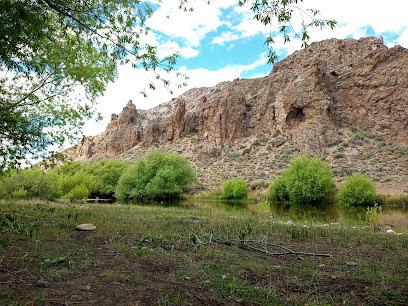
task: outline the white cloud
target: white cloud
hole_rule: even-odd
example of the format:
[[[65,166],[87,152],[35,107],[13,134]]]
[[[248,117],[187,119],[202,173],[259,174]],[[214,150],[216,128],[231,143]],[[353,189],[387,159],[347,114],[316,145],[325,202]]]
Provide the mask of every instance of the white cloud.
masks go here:
[[[151,28],[164,34],[174,38],[180,38],[184,39],[186,44],[190,46],[196,47],[200,45],[200,41],[210,32],[215,30],[222,25],[228,25],[229,23],[221,20],[222,10],[236,4],[236,0],[219,0],[211,2],[211,4],[207,4],[207,1],[192,1],[188,3],[193,5],[194,11],[190,12],[185,12],[178,9],[179,0],[168,0],[161,2],[160,6],[154,13],[148,23]]]
[[[408,26],[403,28],[399,37],[397,41],[398,44],[406,48],[408,48]]]
[[[212,44],[221,45],[225,44],[227,42],[238,40],[241,38],[237,33],[229,32],[225,32],[220,35],[213,38],[212,43]]]
[[[330,38],[344,38],[348,36],[355,38],[359,38],[365,36],[364,27],[371,26],[377,34],[388,31],[399,33],[407,24],[406,13],[408,10],[408,1],[404,0],[395,0],[391,1],[381,0],[344,0],[340,1],[336,0],[305,0],[302,6],[306,8],[311,8],[320,10],[322,18],[338,20],[338,24],[335,30],[325,29],[314,29],[310,31],[312,41],[318,41]],[[259,22],[253,19],[253,15],[247,8],[236,8],[236,11],[241,14],[242,20],[230,29],[231,35],[220,34],[220,38],[213,39],[213,43],[231,41],[254,36],[258,34],[266,35],[271,30],[278,30],[277,24],[273,23],[271,27],[265,27]],[[284,45],[282,40],[277,38],[276,48],[287,48],[290,53],[300,48],[301,44],[300,39],[294,39],[291,43]],[[293,15],[292,23],[295,25],[301,25],[302,17],[296,10]],[[398,41],[401,45],[408,44],[407,29],[406,27]]]
[[[173,41],[168,41],[162,44],[159,44],[158,49],[158,56],[161,57],[171,54],[177,53],[181,56],[185,58],[189,58],[196,57],[199,53],[198,49],[190,47],[180,47],[179,44]]]

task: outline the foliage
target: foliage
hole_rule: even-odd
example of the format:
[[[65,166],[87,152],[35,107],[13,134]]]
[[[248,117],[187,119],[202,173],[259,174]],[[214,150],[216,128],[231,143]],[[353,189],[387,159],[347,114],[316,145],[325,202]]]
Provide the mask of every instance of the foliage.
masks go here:
[[[338,203],[343,206],[366,206],[374,204],[376,200],[376,188],[373,182],[367,177],[361,174],[354,174],[354,175],[347,177],[343,184],[340,188],[338,194]]]
[[[22,187],[20,187],[20,188],[12,192],[12,198],[17,199],[24,199],[28,197],[28,191]]]
[[[95,197],[104,197],[113,198],[115,189],[118,181],[123,172],[126,170],[130,163],[128,162],[116,160],[107,160],[84,164],[76,162],[69,162],[46,171],[38,167],[17,171],[13,171],[3,177],[0,181],[0,197],[4,198],[10,196],[14,198],[31,198],[36,197],[49,199],[62,198],[72,200],[79,200],[84,199],[90,196]]]
[[[70,189],[66,194],[65,192],[64,198],[71,201],[78,200],[82,200],[87,199],[90,193],[89,189],[84,183],[80,183],[82,184],[76,185]]]
[[[246,181],[242,179],[238,178],[232,178],[234,179],[229,179],[224,182],[223,185],[221,197],[225,199],[242,199],[247,197],[248,191],[248,187]]]
[[[19,166],[21,161],[28,155],[32,157],[47,154],[46,148],[53,144],[63,145],[66,140],[74,139],[87,119],[92,116],[95,98],[104,91],[107,83],[116,79],[118,64],[130,63],[135,67],[156,71],[157,81],[167,86],[169,81],[163,77],[162,73],[171,71],[177,56],[173,54],[159,58],[156,46],[149,44],[145,38],[151,32],[146,22],[152,14],[153,10],[150,2],[121,0],[113,1],[90,0],[85,3],[76,0],[41,1],[5,0],[0,2],[0,70],[0,114],[0,136],[1,140],[0,155],[0,169]]]
[[[375,205],[371,207],[367,207],[366,214],[366,221],[370,224],[375,225],[379,224],[380,221],[382,216],[382,207],[375,204]]]
[[[117,160],[104,160],[84,165],[83,171],[87,174],[93,176],[93,183],[90,187],[90,194],[92,197],[109,198],[113,198],[114,196],[116,186],[121,175],[126,171],[130,164],[129,162]]]
[[[91,175],[90,175],[83,171],[79,171],[72,175],[60,176],[58,179],[58,184],[61,196],[66,199],[73,200],[85,199],[89,196],[90,192],[95,184],[95,178]]]
[[[18,198],[28,198],[30,197],[48,199],[52,199],[58,197],[58,190],[56,177],[52,175],[49,175],[43,170],[38,167],[19,171],[15,171],[3,176],[0,182],[0,196],[3,198],[9,197]]]
[[[380,205],[403,206],[408,206],[408,194],[393,195],[389,195],[379,194],[378,196],[377,194],[376,202]]]
[[[58,175],[63,176],[69,176],[73,175],[77,173],[81,170],[82,164],[78,162],[70,161],[58,166],[53,168],[51,171]]]
[[[166,201],[179,199],[182,194],[183,188],[190,184],[194,181],[195,177],[194,171],[188,163],[186,159],[179,155],[170,153],[166,153],[159,151],[151,151],[147,157],[128,169],[121,177],[116,188],[116,196],[121,200],[128,202],[152,200],[159,201]]]
[[[316,204],[329,199],[331,190],[334,188],[333,174],[332,170],[328,164],[317,157],[311,158],[305,154],[294,158],[287,169],[283,172],[282,176],[273,181],[269,191],[269,197],[275,201],[284,201],[289,200],[291,204]]]
[[[284,181],[282,177],[278,177],[272,181],[269,188],[268,193],[268,198],[273,201],[276,202],[281,202],[288,201],[289,199],[289,195],[286,188],[284,184]]]

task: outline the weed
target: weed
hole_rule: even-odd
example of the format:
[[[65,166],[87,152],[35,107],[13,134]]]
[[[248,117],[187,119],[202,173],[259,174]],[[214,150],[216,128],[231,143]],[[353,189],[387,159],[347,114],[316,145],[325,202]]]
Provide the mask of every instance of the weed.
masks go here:
[[[166,293],[161,293],[158,298],[157,303],[157,305],[166,305],[164,306],[171,305],[182,305],[184,304],[186,300],[186,296],[181,292],[168,292]]]
[[[372,224],[370,225],[375,225],[379,224],[382,216],[382,208],[376,204],[374,206],[370,207],[367,208],[366,213],[366,219],[367,223]]]

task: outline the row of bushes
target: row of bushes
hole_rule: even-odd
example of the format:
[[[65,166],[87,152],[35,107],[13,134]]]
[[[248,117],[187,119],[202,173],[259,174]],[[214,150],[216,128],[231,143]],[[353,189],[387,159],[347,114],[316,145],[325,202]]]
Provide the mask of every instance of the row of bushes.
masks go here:
[[[167,201],[180,199],[184,189],[195,180],[195,174],[185,158],[179,155],[157,151],[151,151],[144,160],[137,163],[115,160],[107,160],[84,164],[76,162],[70,162],[46,171],[39,167],[11,173],[0,178],[0,197],[25,198],[35,198],[79,200],[90,198],[102,198],[117,199],[127,202],[150,201]],[[288,202],[294,204],[316,204],[324,202],[333,202],[336,191],[331,167],[319,158],[311,158],[307,156],[299,156],[292,160],[288,168],[277,178],[272,181],[269,188],[269,198],[276,202]],[[350,206],[371,205],[378,201],[374,184],[360,173],[347,178],[337,193],[337,202],[344,206]],[[224,182],[221,194],[222,198],[229,200],[246,198],[248,194],[248,187],[244,179],[230,179]]]
[[[355,174],[347,178],[338,191],[336,191],[332,168],[318,157],[312,158],[305,156],[299,156],[292,160],[290,165],[282,174],[271,183],[269,190],[269,196],[271,200],[278,202],[288,201],[294,204],[318,204],[326,202],[333,202],[337,197],[337,204],[344,206],[368,206],[374,204],[377,198],[375,185],[370,179],[361,174]]]
[[[287,169],[278,177],[272,181],[269,187],[268,196],[273,202],[288,202],[295,205],[308,204],[320,204],[325,202],[330,203],[334,202],[336,197],[339,204],[343,206],[367,206],[378,202],[375,185],[371,180],[361,174],[355,174],[347,178],[336,194],[335,183],[333,177],[333,172],[331,168],[328,164],[317,157],[312,158],[305,155],[294,158]],[[247,184],[241,179],[230,179],[224,183],[221,196],[225,199],[241,199],[246,197],[248,192]]]
[[[145,159],[137,163],[115,160],[107,160],[84,164],[76,162],[70,162],[46,171],[39,167],[13,172],[3,176],[0,180],[0,197],[25,198],[34,198],[80,200],[88,198],[105,198],[112,199],[116,198],[123,201],[138,201],[151,200],[155,201],[172,200],[180,198],[185,187],[193,182],[195,178],[195,174],[186,159],[176,154],[166,153],[158,151],[151,151]]]

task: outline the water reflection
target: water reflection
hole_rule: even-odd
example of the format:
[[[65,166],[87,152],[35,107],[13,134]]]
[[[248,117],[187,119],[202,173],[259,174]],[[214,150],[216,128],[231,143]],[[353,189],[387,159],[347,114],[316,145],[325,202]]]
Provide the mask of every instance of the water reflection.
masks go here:
[[[367,223],[367,209],[363,207],[353,208],[342,208],[332,204],[319,206],[292,206],[284,203],[276,204],[268,204],[264,203],[260,204],[250,200],[240,201],[228,201],[216,199],[209,199],[190,197],[181,202],[181,206],[187,208],[221,209],[233,212],[241,212],[247,210],[253,212],[267,212],[279,218],[286,220],[292,220],[296,222],[340,223],[349,224],[363,224]],[[394,207],[388,206],[381,208],[380,223],[389,225],[393,225],[401,227],[408,227],[408,207]]]

